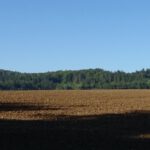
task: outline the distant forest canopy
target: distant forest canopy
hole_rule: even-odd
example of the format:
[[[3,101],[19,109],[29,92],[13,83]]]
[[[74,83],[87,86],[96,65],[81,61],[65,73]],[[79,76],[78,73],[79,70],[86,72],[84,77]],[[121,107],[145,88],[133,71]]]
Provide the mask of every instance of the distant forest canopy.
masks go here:
[[[88,70],[70,71],[59,71],[55,72],[39,73],[24,73],[9,71],[4,70],[0,70],[0,90],[44,90],[63,89],[150,89],[150,69],[138,71],[131,73],[127,73],[120,71],[113,72],[109,71],[106,71],[102,69],[86,69]]]

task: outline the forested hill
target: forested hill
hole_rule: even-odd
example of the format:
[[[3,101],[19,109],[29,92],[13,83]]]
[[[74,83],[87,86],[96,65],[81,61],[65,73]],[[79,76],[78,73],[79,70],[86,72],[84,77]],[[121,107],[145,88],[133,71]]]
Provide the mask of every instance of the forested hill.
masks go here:
[[[101,69],[87,69],[89,70],[69,71],[59,71],[55,72],[39,73],[22,73],[10,71],[2,70],[0,70],[0,89],[3,90],[32,90],[57,89],[146,89],[150,88],[150,69],[138,71],[133,73],[127,73],[119,71],[115,72],[105,71]]]

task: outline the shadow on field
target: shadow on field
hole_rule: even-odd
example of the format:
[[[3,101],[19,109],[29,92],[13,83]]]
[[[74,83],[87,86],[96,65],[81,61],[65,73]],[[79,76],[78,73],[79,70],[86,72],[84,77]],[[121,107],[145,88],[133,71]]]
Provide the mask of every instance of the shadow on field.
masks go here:
[[[0,111],[29,111],[44,110],[55,110],[66,109],[64,108],[56,107],[52,107],[48,105],[47,106],[42,104],[40,105],[41,104],[34,105],[36,104],[22,103],[0,103]]]
[[[111,114],[95,116],[60,116],[57,120],[49,121],[44,120],[40,121],[26,121],[4,120],[0,120],[0,149],[3,150],[64,150],[150,150],[150,137],[137,138],[141,135],[146,135],[150,134],[150,112],[130,112],[132,113],[120,114]]]

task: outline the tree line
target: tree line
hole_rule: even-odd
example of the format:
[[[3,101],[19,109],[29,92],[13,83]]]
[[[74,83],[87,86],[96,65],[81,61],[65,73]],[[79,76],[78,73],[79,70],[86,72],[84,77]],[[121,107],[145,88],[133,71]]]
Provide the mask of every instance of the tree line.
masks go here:
[[[86,69],[88,70],[70,71],[58,71],[54,72],[38,73],[24,73],[9,71],[4,70],[0,70],[0,90],[45,90],[64,89],[150,89],[150,69],[138,71],[132,73],[128,73],[121,71],[112,72],[110,71],[106,71],[102,69]]]

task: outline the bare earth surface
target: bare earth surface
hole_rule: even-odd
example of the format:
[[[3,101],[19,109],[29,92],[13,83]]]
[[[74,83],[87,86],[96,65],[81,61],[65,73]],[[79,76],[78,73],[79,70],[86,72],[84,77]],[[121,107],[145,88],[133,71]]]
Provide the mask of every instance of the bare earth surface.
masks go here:
[[[150,90],[94,90],[92,91],[22,91],[0,92],[0,119],[11,119],[24,120],[55,119],[61,116],[85,116],[90,115],[113,114],[130,112],[139,111],[150,111]]]
[[[14,150],[31,150],[47,150],[51,149],[53,150],[57,149],[62,150],[150,150],[150,90],[83,90],[85,91],[76,90],[74,91],[0,91],[0,150],[7,150],[9,149]]]

